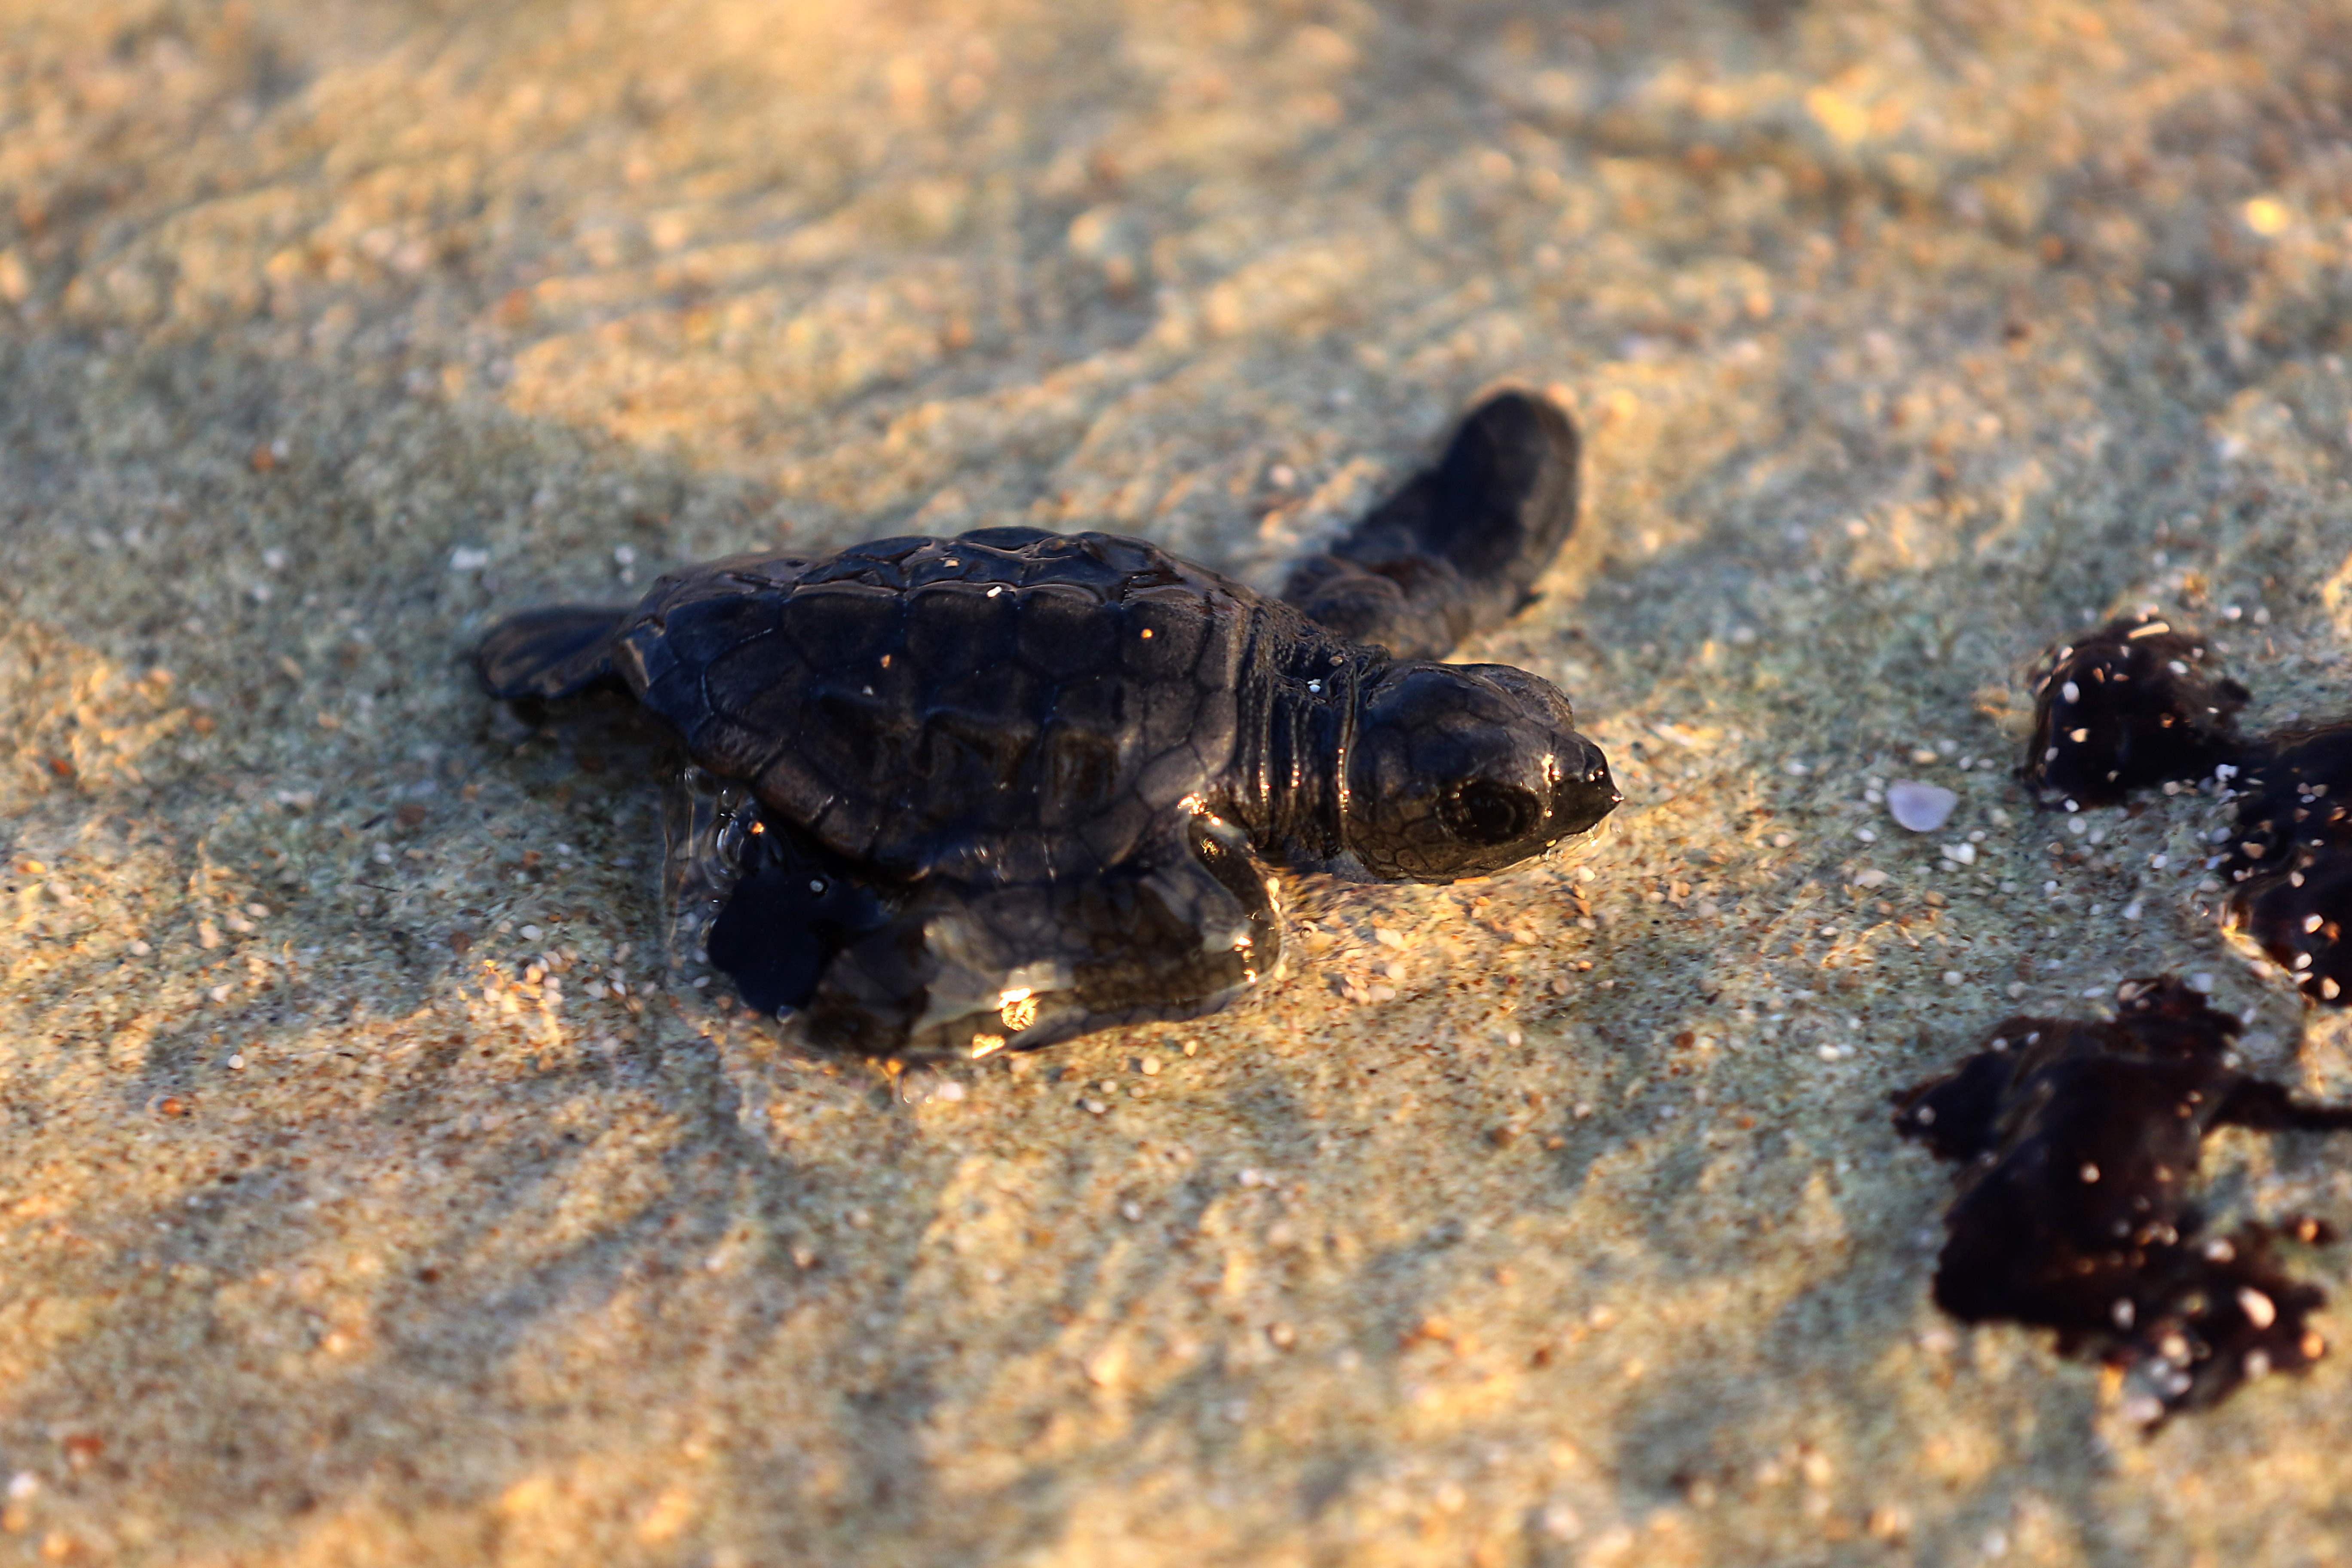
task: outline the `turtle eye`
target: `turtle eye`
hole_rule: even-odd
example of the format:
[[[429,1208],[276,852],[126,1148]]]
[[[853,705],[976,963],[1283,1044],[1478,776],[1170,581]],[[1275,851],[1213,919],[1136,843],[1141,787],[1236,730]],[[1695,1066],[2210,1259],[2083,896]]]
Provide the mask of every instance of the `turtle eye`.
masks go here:
[[[1473,845],[1494,846],[1526,838],[1540,816],[1540,803],[1529,792],[1509,785],[1477,779],[1456,787],[1440,801],[1437,813],[1442,826],[1455,838]]]

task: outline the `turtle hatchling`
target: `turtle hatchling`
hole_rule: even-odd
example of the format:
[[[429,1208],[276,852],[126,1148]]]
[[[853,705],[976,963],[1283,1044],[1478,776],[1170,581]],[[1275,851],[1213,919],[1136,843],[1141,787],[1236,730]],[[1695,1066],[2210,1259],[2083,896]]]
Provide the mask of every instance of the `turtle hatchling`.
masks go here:
[[[499,700],[555,700],[617,682],[679,734],[690,759],[684,832],[673,829],[671,887],[710,900],[708,953],[754,1009],[792,1017],[814,1045],[879,1057],[982,1057],[1139,1020],[1191,1018],[1224,1007],[1278,969],[1284,933],[1269,865],[1358,879],[1442,882],[1498,871],[1594,827],[1621,801],[1601,751],[1576,731],[1570,701],[1548,681],[1507,665],[1437,663],[1462,638],[1518,610],[1576,521],[1579,445],[1568,415],[1541,396],[1505,391],[1467,415],[1442,455],[1332,546],[1297,566],[1278,600],[1135,539],[1013,526],[866,542],[824,559],[745,553],[664,575],[634,608],[555,605],[505,619],[476,651],[481,680]]]

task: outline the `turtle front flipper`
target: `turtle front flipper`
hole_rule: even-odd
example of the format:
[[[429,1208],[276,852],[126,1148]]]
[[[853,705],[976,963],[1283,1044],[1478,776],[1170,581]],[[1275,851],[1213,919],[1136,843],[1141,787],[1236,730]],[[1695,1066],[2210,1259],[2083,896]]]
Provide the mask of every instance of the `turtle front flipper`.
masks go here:
[[[863,876],[795,831],[768,829],[709,934],[710,962],[735,979],[749,1005],[795,1016],[813,1045],[880,1058],[980,1058],[1002,1049],[1030,1049],[1122,1023],[1190,1018],[1224,1008],[1278,965],[1282,931],[1272,889],[1240,833],[1212,816],[1190,816],[1150,854],[1097,874],[988,887],[939,876],[907,884]]]
[[[523,699],[553,700],[572,696],[614,676],[610,656],[612,639],[631,610],[619,606],[556,605],[519,613],[498,623],[477,648],[473,657],[478,673],[490,695],[504,701]]]
[[[1499,624],[1520,608],[1574,528],[1578,501],[1579,445],[1574,425],[1564,410],[1540,395],[1511,390],[1486,399],[1463,419],[1438,464],[1414,477],[1327,551],[1298,564],[1281,596],[1323,626],[1352,640],[1385,648],[1399,658],[1441,658],[1469,636]]]
[[[808,1009],[840,954],[888,937],[908,901],[905,889],[879,880],[824,849],[796,826],[767,821],[753,807],[719,829],[719,837],[733,837],[733,879],[707,933],[709,963],[733,979],[744,1004],[763,1014],[777,1015]],[[718,888],[716,879],[689,890]],[[877,949],[868,960],[885,956]]]

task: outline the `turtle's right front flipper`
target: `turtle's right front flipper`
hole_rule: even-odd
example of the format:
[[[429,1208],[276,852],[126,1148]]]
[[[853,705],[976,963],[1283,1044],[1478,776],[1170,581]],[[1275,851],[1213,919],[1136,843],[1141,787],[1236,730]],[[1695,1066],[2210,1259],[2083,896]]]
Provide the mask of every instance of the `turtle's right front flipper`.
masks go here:
[[[512,615],[494,626],[473,654],[476,669],[490,695],[502,700],[527,699],[552,700],[572,696],[614,676],[610,654],[614,636],[632,611],[626,606],[554,605]]]
[[[1464,418],[1437,465],[1415,476],[1325,552],[1296,567],[1281,596],[1314,619],[1351,640],[1385,648],[1399,658],[1440,658],[1469,636],[1497,625],[1520,608],[1574,528],[1578,503],[1579,446],[1575,427],[1565,411],[1540,395],[1512,390],[1490,397]]]
[[[762,831],[757,855],[710,931],[709,954],[755,1008],[795,1014],[814,1044],[877,1058],[973,1057],[1039,1047],[1118,1024],[1196,1017],[1225,1006],[1276,969],[1281,952],[1281,924],[1267,881],[1241,835],[1215,819],[1193,816],[1150,854],[1099,873],[989,888],[939,876],[909,884],[865,876],[793,831]]]

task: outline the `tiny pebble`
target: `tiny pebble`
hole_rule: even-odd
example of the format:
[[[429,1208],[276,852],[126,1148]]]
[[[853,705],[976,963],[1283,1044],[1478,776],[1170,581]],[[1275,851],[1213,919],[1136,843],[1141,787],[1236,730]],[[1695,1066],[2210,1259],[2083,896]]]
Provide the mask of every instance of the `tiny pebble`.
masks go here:
[[[1954,791],[1937,785],[1906,780],[1894,782],[1887,790],[1887,804],[1890,813],[1899,826],[1914,833],[1930,833],[1941,828],[1950,817],[1959,799]]]

